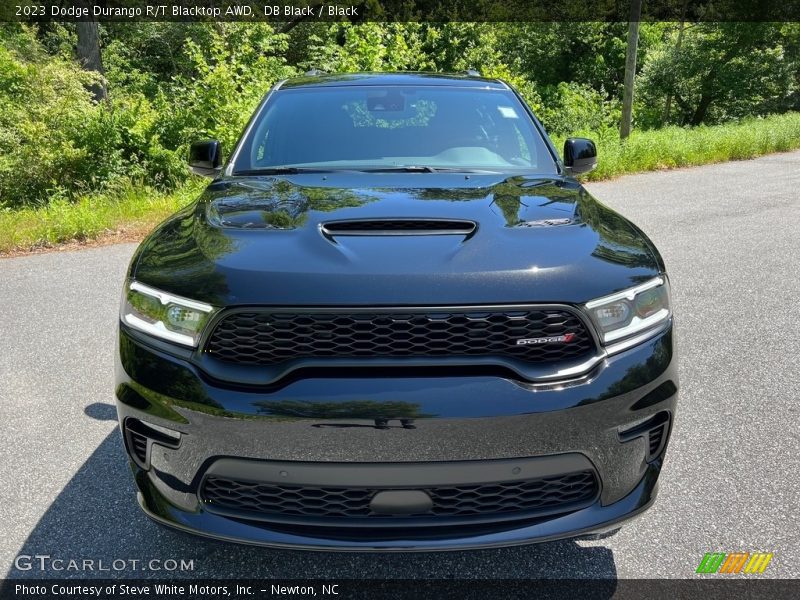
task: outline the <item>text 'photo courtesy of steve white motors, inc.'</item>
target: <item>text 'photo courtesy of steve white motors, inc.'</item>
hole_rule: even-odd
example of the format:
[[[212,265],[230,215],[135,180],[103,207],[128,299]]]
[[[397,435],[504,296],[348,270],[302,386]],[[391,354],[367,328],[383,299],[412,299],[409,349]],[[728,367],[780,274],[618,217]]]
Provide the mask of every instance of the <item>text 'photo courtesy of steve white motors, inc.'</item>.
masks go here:
[[[133,582],[123,581],[88,583],[65,582],[15,583],[12,589],[16,597],[33,598],[43,596],[62,599],[96,598],[128,598],[137,599],[150,597],[165,598],[206,598],[229,597],[235,598],[260,597],[289,597],[300,598],[327,597],[335,598],[343,594],[344,589],[351,586],[341,583],[324,583],[318,582],[310,584],[260,582],[256,584],[250,581],[207,584],[203,583],[163,583],[140,581]]]

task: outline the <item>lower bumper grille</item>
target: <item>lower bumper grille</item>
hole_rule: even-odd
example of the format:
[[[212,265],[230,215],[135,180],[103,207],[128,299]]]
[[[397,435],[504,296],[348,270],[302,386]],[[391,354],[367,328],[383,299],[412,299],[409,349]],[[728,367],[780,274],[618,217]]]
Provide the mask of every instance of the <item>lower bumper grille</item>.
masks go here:
[[[180,433],[148,423],[132,417],[127,417],[124,422],[124,434],[128,451],[136,464],[143,469],[149,469],[151,448],[153,443],[169,448],[178,448],[180,444]]]
[[[669,424],[669,420],[665,420],[665,421],[649,431],[648,438],[648,454],[649,460],[653,460],[660,455],[664,445]]]
[[[130,447],[132,453],[139,462],[139,463],[143,465],[147,463],[147,448],[148,442],[147,437],[142,434],[129,429],[128,430],[129,447]]]
[[[650,462],[658,458],[662,453],[665,446],[670,425],[670,417],[669,413],[665,411],[661,411],[645,421],[632,428],[619,432],[619,440],[623,442],[628,442],[637,438],[644,437],[647,445],[646,461]]]
[[[395,515],[374,514],[370,505],[372,498],[385,488],[360,488],[295,486],[245,481],[209,475],[203,482],[200,496],[209,510],[241,513],[242,517],[251,516],[268,520],[285,518],[328,519],[334,518],[338,520],[359,519],[384,524],[388,521],[402,521],[409,518],[471,518],[512,517],[527,518],[539,515],[576,510],[593,502],[599,493],[599,486],[595,473],[590,470],[519,481],[423,488],[432,501],[431,509],[414,515]]]

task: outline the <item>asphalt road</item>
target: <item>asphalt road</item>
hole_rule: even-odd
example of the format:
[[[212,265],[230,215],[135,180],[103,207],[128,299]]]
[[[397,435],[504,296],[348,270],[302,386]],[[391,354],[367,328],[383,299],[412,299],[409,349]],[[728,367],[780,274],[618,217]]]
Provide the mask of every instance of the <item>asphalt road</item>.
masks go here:
[[[699,168],[633,176],[589,186],[593,194],[637,222],[659,246],[670,270],[677,316],[681,387],[680,410],[656,507],[614,537],[600,541],[566,541],[519,548],[432,554],[338,554],[271,550],[204,541],[163,530],[139,513],[116,426],[112,389],[114,331],[123,272],[134,248],[131,244],[0,260],[0,575],[36,577],[82,576],[93,574],[15,569],[15,556],[42,554],[64,559],[194,560],[194,570],[188,576],[307,578],[465,577],[488,578],[573,577],[691,577],[705,551],[770,551],[775,555],[764,576],[793,577],[800,575],[800,476],[800,308],[800,152]],[[126,571],[119,576],[160,576],[165,572]]]

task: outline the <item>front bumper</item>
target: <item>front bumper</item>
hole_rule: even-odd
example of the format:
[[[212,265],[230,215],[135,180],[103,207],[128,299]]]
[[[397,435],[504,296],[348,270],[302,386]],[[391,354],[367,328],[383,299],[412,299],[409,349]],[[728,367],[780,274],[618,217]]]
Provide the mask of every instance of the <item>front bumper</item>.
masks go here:
[[[131,418],[180,435],[179,443],[149,443],[146,462],[131,458],[143,511],[163,524],[214,538],[264,545],[325,550],[425,550],[514,545],[608,531],[652,505],[677,402],[677,382],[672,325],[641,345],[609,358],[582,379],[537,386],[496,375],[410,377],[383,373],[380,377],[348,377],[346,373],[294,379],[281,386],[241,388],[215,383],[190,363],[163,352],[131,332],[120,330],[116,394],[120,424]],[[320,472],[318,484],[330,484],[331,473],[340,468],[345,480],[354,472],[398,472],[397,487],[426,487],[424,472],[460,472],[483,481],[512,479],[512,466],[523,465],[515,477],[538,477],[566,462],[595,472],[599,487],[590,504],[518,518],[483,519],[479,524],[457,519],[441,525],[375,528],[297,520],[254,519],[252,514],[215,511],[200,498],[204,478],[222,465],[240,463],[268,472],[303,473],[304,483]],[[645,424],[668,418],[661,443],[652,448]],[[392,487],[391,477],[380,486]]]

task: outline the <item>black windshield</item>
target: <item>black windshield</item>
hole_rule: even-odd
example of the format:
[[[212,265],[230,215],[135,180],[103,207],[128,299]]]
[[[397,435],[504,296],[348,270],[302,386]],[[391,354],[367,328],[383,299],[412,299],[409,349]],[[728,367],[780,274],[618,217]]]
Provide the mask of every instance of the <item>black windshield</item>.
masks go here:
[[[278,91],[271,97],[251,129],[235,161],[234,174],[297,167],[327,169],[389,170],[393,167],[410,167],[421,173],[443,170],[556,173],[556,166],[540,134],[514,93],[510,91],[434,86],[350,86],[346,87],[314,87]]]

